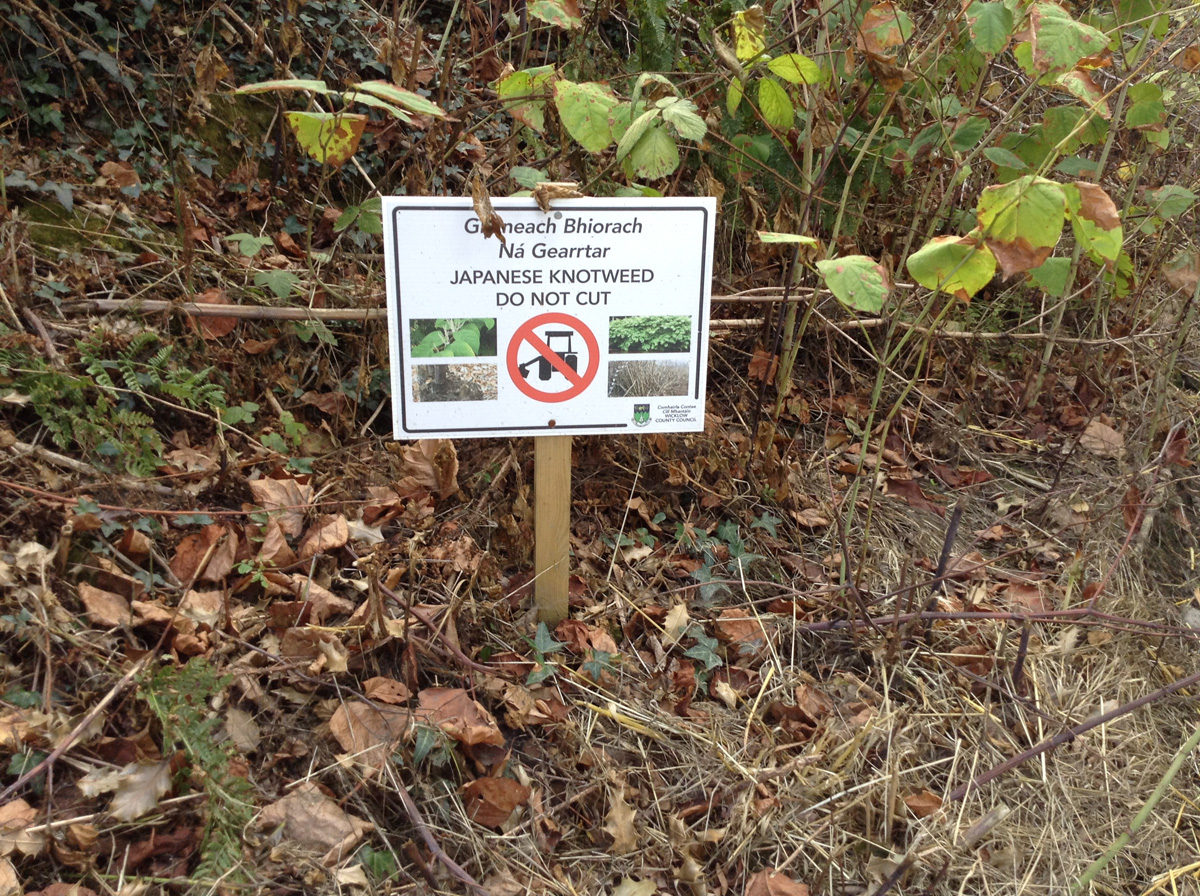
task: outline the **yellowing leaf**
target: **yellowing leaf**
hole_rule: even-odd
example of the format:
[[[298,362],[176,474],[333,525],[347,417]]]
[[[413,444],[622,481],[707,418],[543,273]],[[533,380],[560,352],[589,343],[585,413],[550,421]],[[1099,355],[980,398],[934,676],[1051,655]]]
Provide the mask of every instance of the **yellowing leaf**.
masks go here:
[[[1028,175],[1003,185],[986,188],[981,195],[977,207],[977,217],[988,246],[999,262],[1006,277],[1040,266],[1049,256],[1060,237],[1065,218],[1066,200],[1061,185],[1047,179]]]
[[[561,78],[554,86],[555,105],[564,126],[573,138],[589,152],[601,152],[614,141],[609,114],[619,101],[607,84],[596,82],[577,83]]]
[[[913,25],[908,16],[889,0],[884,0],[868,10],[858,28],[857,44],[858,49],[880,56],[894,56],[893,49],[902,45],[912,35]]]
[[[1108,38],[1096,28],[1078,22],[1061,6],[1053,2],[1036,2],[1030,6],[1028,23],[1033,66],[1042,73],[1070,71],[1082,58],[1099,53],[1108,47]]]
[[[735,13],[732,22],[735,41],[735,51],[739,60],[746,61],[757,58],[765,51],[765,15],[761,6],[755,5],[744,11]]]
[[[365,115],[338,113],[287,111],[285,116],[300,145],[307,154],[321,163],[336,168],[340,167],[352,157],[358,148],[367,120]]]
[[[820,67],[811,59],[799,53],[787,53],[770,60],[767,68],[773,73],[784,80],[794,84],[818,84],[823,82],[824,78]]]
[[[527,6],[527,11],[529,16],[540,21],[566,29],[575,29],[582,26],[582,19],[580,10],[577,0],[530,0]]]
[[[1082,180],[1063,187],[1076,240],[1090,252],[1110,262],[1115,262],[1121,251],[1123,239],[1123,230],[1116,204],[1099,185]]]
[[[968,301],[991,280],[995,273],[996,261],[992,253],[973,236],[969,235],[965,237],[945,236],[933,238],[917,252],[910,256],[907,262],[908,272],[919,284],[931,290],[938,290],[951,294],[964,301]]]
[[[879,313],[892,286],[883,266],[866,255],[850,255],[833,259],[823,260],[816,263],[818,270],[837,299],[847,306],[866,313]]]
[[[760,110],[766,123],[775,129],[786,131],[791,128],[794,120],[794,107],[784,88],[777,82],[769,78],[764,78],[759,81],[758,97]]]

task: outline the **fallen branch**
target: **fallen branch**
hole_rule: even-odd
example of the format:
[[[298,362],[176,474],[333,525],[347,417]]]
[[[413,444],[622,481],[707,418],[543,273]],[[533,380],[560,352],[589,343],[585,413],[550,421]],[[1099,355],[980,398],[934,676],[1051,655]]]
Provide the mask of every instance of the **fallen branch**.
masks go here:
[[[172,312],[198,317],[228,317],[257,320],[373,321],[387,319],[387,308],[311,308],[212,304],[133,299],[88,299],[64,304],[64,309],[73,312],[114,312],[147,313]],[[959,328],[956,324],[948,323],[938,328],[884,318],[835,321],[823,317],[817,322],[824,328],[850,338],[845,330],[870,330],[893,326],[923,335],[941,338],[983,341],[1046,341],[1050,336],[1044,333],[984,332]],[[1059,337],[1057,343],[1085,346],[1114,346],[1158,337],[1162,334],[1144,333],[1134,336],[1093,339]],[[712,301],[739,304],[771,304],[785,301],[780,294],[712,295]],[[763,319],[718,320],[710,321],[712,330],[749,329],[762,326]],[[804,298],[792,295],[786,300],[793,303]]]

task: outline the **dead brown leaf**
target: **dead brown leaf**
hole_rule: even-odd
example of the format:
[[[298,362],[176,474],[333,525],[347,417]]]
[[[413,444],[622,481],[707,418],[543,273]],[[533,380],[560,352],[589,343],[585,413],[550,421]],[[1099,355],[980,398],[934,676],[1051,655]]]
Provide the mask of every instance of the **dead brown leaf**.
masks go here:
[[[1086,450],[1100,457],[1121,457],[1124,452],[1124,436],[1112,427],[1098,420],[1093,420],[1088,423],[1080,438],[1080,446]]]
[[[498,828],[509,818],[516,807],[527,802],[531,792],[529,787],[517,781],[506,778],[487,778],[474,779],[463,787],[464,804],[468,817],[476,823],[486,827]]]
[[[323,854],[323,864],[330,868],[349,855],[367,833],[375,829],[372,824],[347,813],[315,783],[306,780],[280,800],[266,807],[258,819],[258,828],[270,830],[283,826],[283,837],[304,848]]]
[[[82,581],[78,586],[78,594],[84,606],[89,621],[94,625],[105,628],[111,628],[130,624],[132,617],[128,601],[120,595],[96,588]]]
[[[418,704],[444,732],[456,740],[466,745],[489,744],[500,746],[504,745],[504,737],[492,715],[463,689],[451,688],[426,688],[418,694]]]
[[[275,479],[266,478],[249,481],[248,485],[257,503],[271,514],[278,522],[283,532],[294,537],[300,535],[303,529],[304,512],[312,502],[314,490],[311,484],[292,478]]]
[[[340,548],[346,544],[349,538],[349,530],[346,518],[339,514],[331,514],[320,517],[309,529],[299,546],[298,551],[300,559],[306,560],[323,553]]]
[[[296,556],[286,539],[277,519],[270,519],[267,523],[263,535],[263,540],[256,560],[261,564],[269,564],[279,568],[285,567],[296,561]]]
[[[410,690],[403,683],[387,677],[373,677],[365,682],[363,686],[363,693],[370,700],[391,705],[397,705],[407,702],[412,696]]]
[[[84,796],[93,797],[106,792],[113,792],[113,797],[108,812],[119,821],[130,821],[154,811],[158,806],[158,800],[172,789],[170,759],[152,762],[137,762],[131,763],[118,770],[100,770],[90,773],[77,781],[76,785]]]
[[[898,499],[917,509],[926,510],[941,517],[945,517],[945,508],[931,500],[914,480],[889,478],[885,482],[885,494]]]
[[[795,881],[773,868],[767,868],[752,875],[748,881],[744,892],[746,896],[809,896],[810,888],[806,885]]]
[[[612,855],[617,856],[629,854],[638,848],[640,841],[635,825],[636,811],[625,799],[625,786],[619,786],[609,790],[610,807],[603,829],[613,840],[609,850]]]
[[[918,818],[924,818],[938,811],[942,805],[942,798],[926,789],[916,793],[907,795],[903,797],[904,802],[910,811]]]
[[[218,339],[228,335],[238,326],[239,318],[232,316],[197,316],[189,319],[204,339],[209,340]],[[195,295],[196,304],[225,305],[231,305],[231,301],[225,291],[217,287],[213,287]]]
[[[450,439],[421,439],[407,447],[403,453],[404,475],[396,485],[396,489],[400,494],[407,495],[421,489],[437,494],[440,498],[445,498],[457,491],[458,458],[453,443]]]
[[[28,834],[27,829],[37,823],[37,811],[22,799],[17,799],[0,806],[0,857],[5,857],[14,853],[28,856],[39,855],[45,847],[45,838],[43,834]]]
[[[506,244],[506,238],[504,234],[505,225],[502,218],[495,212],[486,187],[478,170],[475,170],[472,180],[472,197],[474,209],[481,225],[481,232],[486,239],[496,235],[502,244]]]
[[[387,706],[374,706],[363,701],[356,700],[340,705],[329,721],[330,732],[344,751],[360,762],[372,767],[380,767],[389,755],[388,748],[397,745],[409,732],[414,716],[408,709]]]

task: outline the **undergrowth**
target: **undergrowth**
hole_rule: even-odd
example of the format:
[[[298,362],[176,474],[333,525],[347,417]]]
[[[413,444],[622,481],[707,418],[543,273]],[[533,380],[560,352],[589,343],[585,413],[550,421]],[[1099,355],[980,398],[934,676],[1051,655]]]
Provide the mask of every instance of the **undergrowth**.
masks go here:
[[[204,835],[200,840],[200,860],[193,872],[194,892],[208,892],[217,884],[234,884],[244,881],[242,846],[246,828],[255,813],[253,788],[247,779],[245,762],[229,739],[220,737],[221,717],[209,707],[208,700],[218,696],[232,680],[232,676],[221,674],[207,659],[195,658],[183,665],[164,665],[147,678],[140,692],[161,725],[164,756],[176,749],[183,750],[188,764],[184,782],[204,793]]]

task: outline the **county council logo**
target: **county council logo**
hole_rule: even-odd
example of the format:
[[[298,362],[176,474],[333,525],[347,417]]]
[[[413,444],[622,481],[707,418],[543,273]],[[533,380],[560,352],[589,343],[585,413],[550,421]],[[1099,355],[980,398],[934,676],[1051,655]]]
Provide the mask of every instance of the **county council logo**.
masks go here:
[[[648,402],[643,404],[634,404],[633,420],[636,425],[643,426],[649,424],[650,412],[650,406]]]

